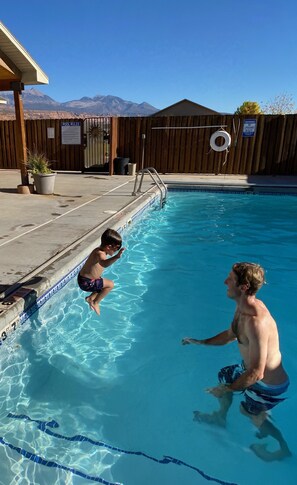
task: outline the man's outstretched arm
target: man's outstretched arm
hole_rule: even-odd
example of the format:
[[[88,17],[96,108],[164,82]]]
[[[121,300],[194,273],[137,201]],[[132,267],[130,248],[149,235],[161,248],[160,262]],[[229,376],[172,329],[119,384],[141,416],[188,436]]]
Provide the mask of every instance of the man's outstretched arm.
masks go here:
[[[188,337],[183,338],[182,341],[182,345],[192,344],[203,345],[212,345],[217,346],[224,345],[236,340],[236,336],[235,335],[230,326],[230,328],[210,338],[200,340]]]

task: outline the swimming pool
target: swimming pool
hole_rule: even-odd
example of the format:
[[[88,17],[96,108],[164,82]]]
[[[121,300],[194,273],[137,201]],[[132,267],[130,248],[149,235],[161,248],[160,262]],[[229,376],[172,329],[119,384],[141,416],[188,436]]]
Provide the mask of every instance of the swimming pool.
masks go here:
[[[102,314],[100,318],[89,311],[74,279],[37,311],[10,339],[10,344],[1,353],[0,480],[5,484],[83,484],[90,483],[161,484],[226,483],[249,484],[256,479],[257,483],[295,483],[296,458],[295,415],[296,406],[295,307],[297,257],[295,252],[297,209],[297,197],[196,192],[178,192],[170,195],[164,210],[150,211],[125,231],[124,240],[127,250],[123,258],[104,274],[115,280],[116,288],[102,303]],[[214,398],[204,392],[204,388],[215,384],[218,368],[238,360],[236,344],[220,348],[206,347],[183,347],[180,342],[183,336],[208,337],[226,328],[233,314],[234,305],[227,297],[223,282],[234,260],[251,260],[260,262],[267,271],[268,284],[259,293],[278,322],[285,365],[291,379],[290,399],[273,410],[273,416],[294,455],[283,462],[263,463],[249,449],[250,444],[256,442],[255,429],[238,411],[239,399],[233,403],[226,430],[192,422],[193,410],[211,411],[216,405]]]

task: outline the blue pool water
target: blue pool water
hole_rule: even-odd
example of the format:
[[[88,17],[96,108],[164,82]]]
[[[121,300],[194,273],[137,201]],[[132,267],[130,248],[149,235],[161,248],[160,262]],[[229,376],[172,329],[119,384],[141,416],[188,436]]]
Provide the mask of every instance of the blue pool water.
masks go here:
[[[122,259],[104,273],[114,280],[117,288],[103,301],[100,318],[90,311],[74,278],[32,316],[1,348],[0,484],[36,485],[106,483],[123,483],[127,485],[186,485],[210,483],[263,484],[295,484],[297,439],[296,434],[296,332],[297,197],[193,192],[171,194],[164,210],[150,210],[123,234],[126,251]],[[291,378],[290,398],[272,411],[274,423],[282,432],[294,456],[280,462],[264,463],[252,453],[249,446],[259,441],[249,420],[239,413],[240,396],[234,399],[225,430],[192,421],[194,410],[210,411],[216,408],[216,401],[204,389],[217,383],[217,369],[239,360],[236,344],[218,348],[210,347],[181,346],[183,336],[205,338],[223,330],[230,324],[235,304],[227,298],[223,282],[234,261],[258,261],[267,271],[267,284],[259,293],[278,323],[285,366]],[[275,444],[267,438],[268,450],[275,450]]]

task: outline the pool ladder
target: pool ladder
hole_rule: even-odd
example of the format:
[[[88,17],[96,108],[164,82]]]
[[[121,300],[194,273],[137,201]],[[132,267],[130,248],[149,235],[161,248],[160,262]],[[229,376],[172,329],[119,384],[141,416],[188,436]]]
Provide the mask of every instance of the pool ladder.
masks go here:
[[[154,183],[156,184],[160,191],[160,204],[161,208],[163,207],[166,201],[167,193],[167,188],[156,169],[153,167],[148,167],[138,171],[136,175],[135,181],[134,188],[132,195],[136,195],[140,193],[141,193],[141,189],[143,181],[144,176],[145,174],[149,174]],[[141,175],[140,181],[137,190],[138,176]]]

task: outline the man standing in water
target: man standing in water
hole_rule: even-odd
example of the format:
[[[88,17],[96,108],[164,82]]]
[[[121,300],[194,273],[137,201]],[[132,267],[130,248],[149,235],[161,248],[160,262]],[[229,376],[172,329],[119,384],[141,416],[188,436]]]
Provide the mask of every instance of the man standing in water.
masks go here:
[[[235,300],[237,306],[231,326],[226,330],[213,337],[203,340],[199,340],[192,338],[184,338],[181,344],[223,345],[237,340],[238,345],[242,360],[241,364],[227,366],[220,370],[218,375],[220,384],[206,390],[219,399],[219,410],[209,414],[205,414],[198,411],[194,411],[194,420],[225,426],[227,414],[232,402],[233,392],[240,392],[244,399],[241,403],[240,409],[242,413],[250,418],[259,431],[257,437],[261,438],[269,435],[276,439],[280,446],[279,450],[272,452],[267,451],[265,445],[254,444],[250,447],[259,457],[267,461],[278,460],[291,455],[287,445],[281,433],[268,418],[268,411],[285,399],[283,395],[289,386],[289,379],[282,365],[282,360],[279,345],[279,338],[276,323],[263,302],[256,298],[256,294],[265,282],[263,269],[259,264],[241,262],[233,265],[231,271],[225,281],[228,297]]]

